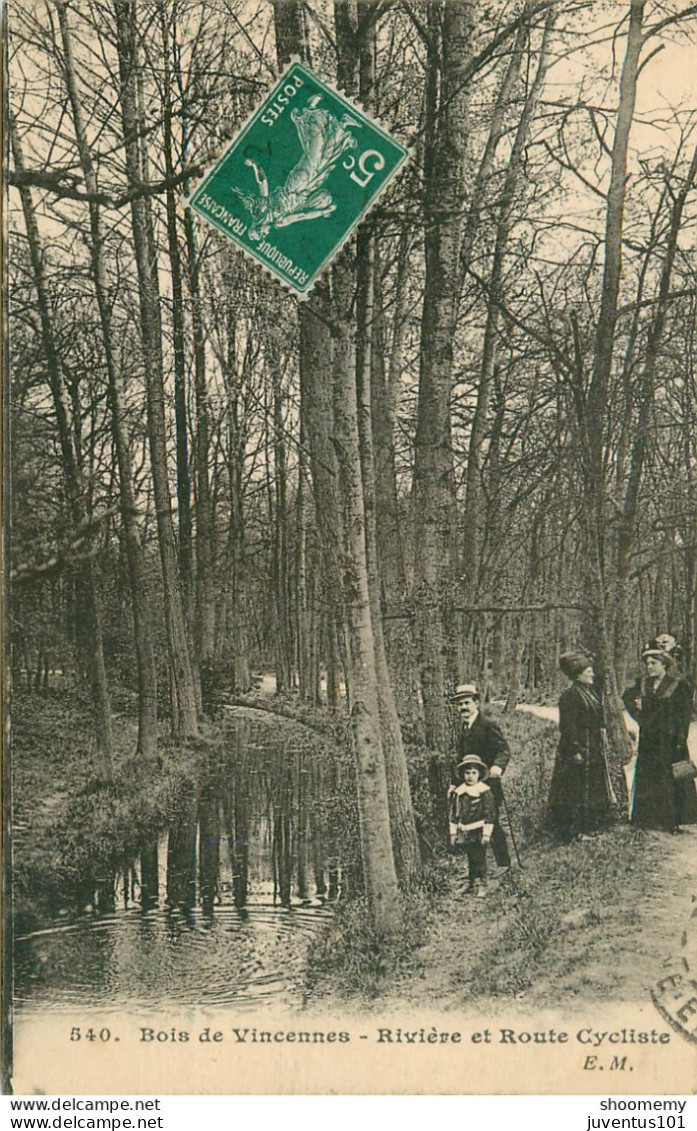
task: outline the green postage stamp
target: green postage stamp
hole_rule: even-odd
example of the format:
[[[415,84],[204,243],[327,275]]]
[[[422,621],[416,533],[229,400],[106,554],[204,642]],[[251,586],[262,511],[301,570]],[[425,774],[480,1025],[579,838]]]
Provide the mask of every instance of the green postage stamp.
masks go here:
[[[191,207],[300,296],[304,296],[408,157],[408,149],[301,63],[293,61],[209,173],[205,175],[188,200]]]

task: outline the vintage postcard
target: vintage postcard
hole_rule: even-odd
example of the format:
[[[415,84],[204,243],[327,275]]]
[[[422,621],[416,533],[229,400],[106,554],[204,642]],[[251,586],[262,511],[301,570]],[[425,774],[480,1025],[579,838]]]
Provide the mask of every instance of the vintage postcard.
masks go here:
[[[4,852],[3,1075],[14,1095],[441,1094],[582,1094],[615,1097],[617,1111],[636,1112],[637,1096],[667,1097],[652,1127],[683,1127],[669,1097],[697,1087],[697,506],[697,9],[685,0],[307,0],[14,0],[4,6]]]

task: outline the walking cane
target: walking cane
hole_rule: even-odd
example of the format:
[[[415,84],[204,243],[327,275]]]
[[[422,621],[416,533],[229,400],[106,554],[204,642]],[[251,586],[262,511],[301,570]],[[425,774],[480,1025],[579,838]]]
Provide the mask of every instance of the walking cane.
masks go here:
[[[520,855],[515,837],[508,807],[501,779],[502,778],[498,778],[501,789],[501,797],[511,839],[516,859],[519,867],[522,869],[524,868]]]

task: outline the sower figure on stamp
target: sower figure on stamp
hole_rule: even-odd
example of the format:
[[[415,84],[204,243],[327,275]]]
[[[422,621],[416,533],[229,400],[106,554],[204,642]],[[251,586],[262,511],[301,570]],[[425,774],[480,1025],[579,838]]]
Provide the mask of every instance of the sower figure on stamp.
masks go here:
[[[499,812],[503,802],[501,779],[510,759],[510,748],[498,724],[480,712],[480,695],[475,683],[466,683],[458,686],[450,698],[451,703],[457,708],[460,720],[457,748],[458,759],[451,776],[451,790],[460,784],[459,767],[465,757],[474,754],[483,761],[487,769],[487,780],[494,801],[496,818],[490,842],[498,868],[507,869],[511,864],[506,836],[499,822]]]
[[[245,150],[245,164],[252,167],[259,191],[255,197],[233,185],[231,191],[243,200],[254,221],[249,230],[250,240],[264,240],[272,229],[279,229],[301,221],[327,217],[336,210],[337,205],[325,187],[325,182],[346,150],[356,148],[358,143],[348,129],[361,125],[346,113],[340,121],[332,114],[320,106],[321,96],[317,95],[310,98],[305,109],[295,108],[290,112],[304,153],[289,173],[284,184],[270,190],[266,172],[252,149]]]
[[[491,789],[485,784],[487,765],[476,755],[466,755],[456,769],[463,780],[451,790],[449,798],[450,843],[455,851],[464,853],[468,856],[469,891],[478,896],[484,896],[486,889],[486,846],[490,842],[495,825],[496,811]]]

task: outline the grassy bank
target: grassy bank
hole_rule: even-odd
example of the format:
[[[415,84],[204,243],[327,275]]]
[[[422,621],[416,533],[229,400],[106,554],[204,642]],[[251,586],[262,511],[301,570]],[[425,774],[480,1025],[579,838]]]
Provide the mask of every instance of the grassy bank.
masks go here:
[[[491,1008],[517,1001],[529,1009],[556,1008],[559,1002],[646,1000],[648,983],[660,975],[661,965],[671,948],[671,927],[677,932],[679,919],[668,910],[664,877],[667,872],[675,889],[667,894],[688,908],[694,842],[650,833],[637,833],[620,824],[595,841],[560,846],[546,841],[528,851],[523,868],[490,883],[486,900],[476,900],[465,894],[464,863],[455,859],[439,866],[440,889],[430,904],[423,937],[407,952],[402,951],[397,961],[382,963],[387,977],[368,977],[356,963],[346,962],[342,971],[335,970],[313,985],[312,995],[370,1010]]]
[[[316,943],[309,958],[307,1000],[326,996],[375,1002],[402,977],[408,980],[421,975],[424,961],[420,955],[437,926],[445,905],[452,897],[455,878],[463,864],[448,857],[442,839],[445,796],[435,805],[429,789],[429,774],[434,759],[431,752],[413,745],[407,747],[413,801],[426,864],[421,885],[404,896],[404,928],[397,939],[380,938],[369,925],[362,900],[349,901],[338,909],[336,921]],[[526,854],[545,837],[546,797],[556,749],[557,730],[554,725],[520,712],[504,713],[501,708],[491,707],[487,712],[503,726],[513,754],[505,776],[505,794],[520,854]],[[437,758],[446,782],[452,759],[449,754]]]
[[[93,748],[89,701],[76,695],[58,692],[39,697],[17,690],[13,697],[12,732],[13,873],[13,892],[16,929],[21,934],[46,918],[66,912],[75,912],[88,903],[97,885],[135,857],[141,849],[166,824],[184,780],[195,764],[195,753],[172,746],[163,738],[158,764],[145,765],[134,757],[135,726],[129,718],[115,719],[114,779],[106,783]]]

